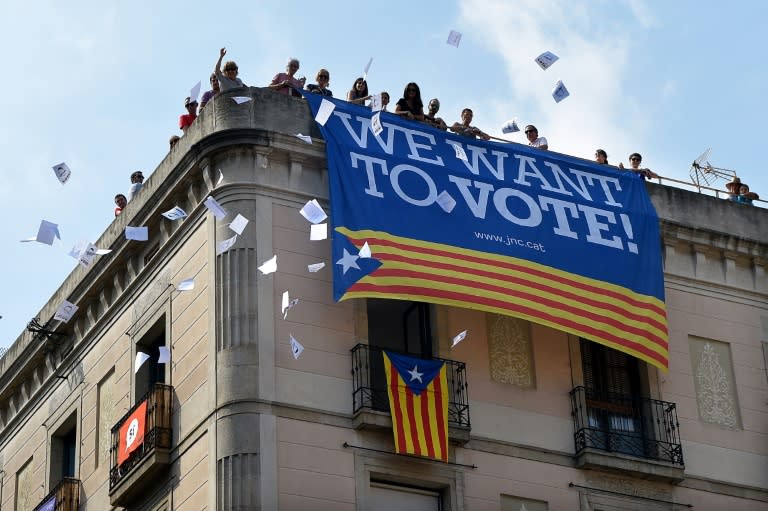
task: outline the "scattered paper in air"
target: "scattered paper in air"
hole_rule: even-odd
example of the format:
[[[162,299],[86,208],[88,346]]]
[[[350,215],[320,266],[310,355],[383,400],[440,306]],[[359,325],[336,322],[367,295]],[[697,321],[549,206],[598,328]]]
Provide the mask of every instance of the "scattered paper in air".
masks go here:
[[[72,318],[79,308],[78,306],[70,302],[65,300],[59,307],[54,315],[54,319],[66,323]]]
[[[296,340],[290,333],[290,344],[292,353],[295,359],[297,360],[303,351],[304,349],[303,345]]]
[[[162,212],[162,216],[170,220],[175,220],[184,218],[188,215],[182,208],[178,206],[173,206],[175,207],[163,213]]]
[[[167,346],[158,346],[159,355],[158,360],[158,364],[166,364],[170,363],[170,348]]]
[[[550,51],[546,51],[535,58],[535,62],[540,66],[542,70],[546,70],[560,58]]]
[[[448,192],[444,190],[437,196],[436,201],[439,206],[447,213],[451,213],[456,205],[456,201]]]
[[[364,69],[363,78],[363,80],[367,80],[367,75],[369,71],[372,64],[373,58],[374,57],[370,57],[370,58]]]
[[[317,224],[322,222],[327,219],[327,215],[316,199],[313,199],[309,201],[301,208],[300,213],[304,218],[313,224]]]
[[[235,96],[231,98],[239,105],[250,101],[251,101],[251,97],[239,96]]]
[[[287,319],[287,314],[290,309],[299,303],[299,299],[290,299],[288,291],[285,291],[282,296],[281,311],[282,309],[283,319]]]
[[[108,254],[112,252],[112,249],[106,249],[96,248],[95,253],[97,255],[104,255]]]
[[[70,178],[71,172],[69,168],[66,163],[62,162],[62,163],[55,165],[52,167],[57,178],[61,183],[61,184],[65,184],[68,180]]]
[[[311,136],[307,135],[304,135],[300,133],[296,134],[295,136],[298,138],[308,144],[312,144],[312,140]]]
[[[455,143],[451,143],[455,151],[455,155],[457,159],[467,162],[468,160],[467,156],[463,148],[459,144]]]
[[[381,112],[379,111],[374,114],[371,119],[371,129],[374,135],[377,136],[383,132],[383,127],[380,118]]]
[[[176,289],[179,291],[189,291],[194,289],[195,285],[194,278],[190,278],[182,281],[177,284]]]
[[[558,103],[566,98],[571,94],[569,92],[561,80],[557,80],[559,81],[555,84],[555,88],[553,89],[552,96],[555,100]]]
[[[508,134],[518,132],[521,130],[517,124],[516,119],[513,119],[508,121],[502,126],[502,131],[504,134]]]
[[[462,37],[462,33],[452,30],[450,32],[447,40],[447,44],[454,46],[458,48]]]
[[[249,220],[245,217],[240,214],[238,214],[233,221],[229,224],[229,228],[233,231],[240,235],[241,235],[243,231],[249,222]]]
[[[466,338],[468,330],[464,330],[458,334],[454,337],[453,338],[451,348],[455,347],[455,346]]]
[[[381,111],[383,106],[382,103],[382,96],[379,92],[379,94],[375,94],[371,96],[370,103],[371,110],[375,112]]]
[[[190,101],[193,102],[197,102],[198,100],[199,95],[201,87],[201,83],[199,80],[193,87],[190,92]]]
[[[360,249],[358,254],[360,258],[371,258],[371,250],[369,245],[367,241],[366,241],[362,247]]]
[[[277,260],[276,262],[277,256],[275,255],[271,258],[258,267],[258,270],[262,272],[265,275],[273,273],[277,271]]]
[[[150,358],[149,354],[139,351],[138,351],[136,355],[134,367],[134,373],[138,373],[139,370],[142,365]]]
[[[315,119],[320,125],[324,126],[335,108],[335,105],[331,102],[323,98],[317,113]]]
[[[227,212],[214,198],[209,196],[204,202],[205,207],[212,212],[215,217],[220,220],[227,216]]]
[[[148,227],[146,226],[135,227],[131,226],[126,226],[125,231],[125,236],[127,240],[144,241],[148,241]]]
[[[323,240],[327,239],[327,223],[320,224],[312,224],[310,227],[310,241],[316,241]]]
[[[324,268],[325,266],[325,262],[320,262],[318,263],[309,264],[308,267],[308,271],[311,273],[315,273]]]
[[[78,261],[81,265],[85,267],[89,267],[92,263],[96,255],[97,248],[92,243],[86,242],[85,247],[81,250],[79,254]]]
[[[228,250],[236,243],[238,235],[236,233],[234,236],[228,239],[222,241],[217,244],[217,255],[220,255]]]
[[[215,186],[219,186],[223,180],[224,178],[223,172],[222,172],[220,168],[218,171],[219,175]]]
[[[57,224],[44,220],[42,220],[36,236],[24,239],[20,242],[31,242],[35,241],[41,243],[52,246],[55,238],[61,239]]]

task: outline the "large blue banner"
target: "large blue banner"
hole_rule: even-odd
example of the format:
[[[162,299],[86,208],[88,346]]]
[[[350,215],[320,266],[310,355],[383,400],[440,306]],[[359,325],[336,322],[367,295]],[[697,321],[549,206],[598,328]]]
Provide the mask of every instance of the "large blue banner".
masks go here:
[[[306,98],[314,114],[318,112],[324,99],[335,107],[321,131],[326,139],[330,186],[334,268],[334,292],[336,299],[364,296],[416,299],[463,306],[513,315],[553,326],[627,351],[657,365],[666,367],[667,341],[658,219],[641,177],[609,166],[513,143],[487,142],[445,132],[385,112],[380,114],[381,131],[377,136],[372,129],[373,112],[364,107],[308,94]],[[358,251],[367,242],[373,258],[361,258]]]

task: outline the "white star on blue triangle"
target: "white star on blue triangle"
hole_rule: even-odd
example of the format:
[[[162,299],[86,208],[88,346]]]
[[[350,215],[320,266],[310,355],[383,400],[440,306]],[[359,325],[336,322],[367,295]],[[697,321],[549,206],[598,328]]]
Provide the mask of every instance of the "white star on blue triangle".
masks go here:
[[[359,257],[358,255],[354,255],[349,253],[345,247],[343,250],[343,257],[336,262],[336,264],[341,265],[343,269],[343,274],[345,274],[349,268],[354,268],[360,271],[360,269],[356,261]]]

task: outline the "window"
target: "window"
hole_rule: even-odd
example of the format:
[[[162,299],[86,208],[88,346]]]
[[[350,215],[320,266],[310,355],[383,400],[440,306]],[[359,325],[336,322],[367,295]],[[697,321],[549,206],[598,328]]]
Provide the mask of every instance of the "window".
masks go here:
[[[53,488],[64,478],[76,478],[77,472],[77,412],[73,412],[58,427],[51,437],[51,448],[50,471],[49,488]]]
[[[368,509],[371,511],[388,511],[397,510],[420,511],[439,511],[443,509],[441,493],[437,491],[413,487],[395,485],[375,482],[371,482],[369,497],[369,504]]]
[[[165,346],[165,316],[162,316],[147,332],[137,344],[136,349],[137,353],[145,353],[149,357],[140,367],[135,376],[135,392],[134,403],[138,403],[153,387],[155,383],[165,383],[166,375],[166,364],[159,363],[160,351],[160,347]]]

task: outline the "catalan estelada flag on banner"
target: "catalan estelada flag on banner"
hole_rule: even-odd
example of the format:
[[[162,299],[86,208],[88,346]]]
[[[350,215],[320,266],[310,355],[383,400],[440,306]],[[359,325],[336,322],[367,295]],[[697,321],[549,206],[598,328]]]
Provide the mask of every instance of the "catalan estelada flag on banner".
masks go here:
[[[440,360],[425,360],[383,351],[384,364],[394,437],[395,451],[399,454],[409,454],[427,457],[444,461],[448,461],[448,392],[445,362]]]
[[[477,140],[446,132],[385,112],[375,113],[359,105],[307,93],[305,97],[313,113],[332,111],[320,128],[326,143],[330,190],[334,299],[339,300],[370,297],[421,301],[509,315],[544,325],[623,351],[664,370],[668,368],[668,339],[659,220],[641,175],[575,157],[513,143]],[[366,243],[371,255],[359,253]]]
[[[145,399],[126,420],[121,426],[119,430],[119,439],[117,459],[119,466],[130,457],[130,454],[142,445],[144,439],[146,423],[147,403]]]

